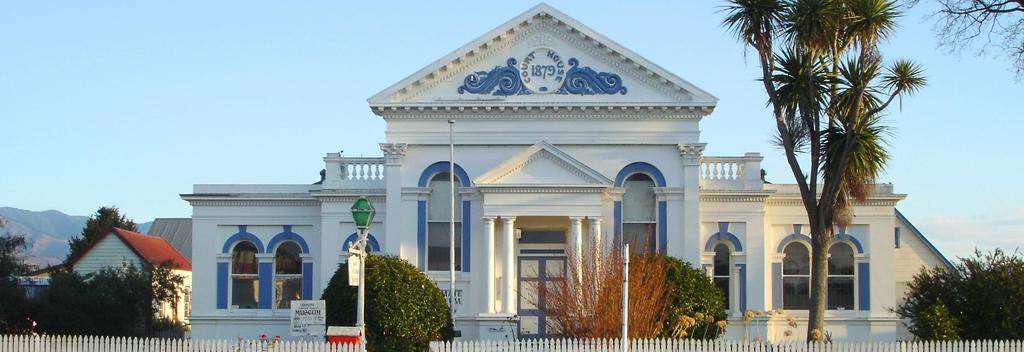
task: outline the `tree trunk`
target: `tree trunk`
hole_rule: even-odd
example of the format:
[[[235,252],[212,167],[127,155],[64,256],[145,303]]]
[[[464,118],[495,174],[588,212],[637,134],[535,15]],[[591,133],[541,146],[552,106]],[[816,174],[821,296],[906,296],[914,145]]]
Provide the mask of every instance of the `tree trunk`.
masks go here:
[[[809,310],[807,333],[807,341],[818,341],[824,338],[825,329],[824,316],[826,311],[827,287],[827,267],[828,251],[833,233],[833,227],[820,219],[812,222],[811,235],[812,239],[811,264],[811,289],[810,294],[811,306]]]

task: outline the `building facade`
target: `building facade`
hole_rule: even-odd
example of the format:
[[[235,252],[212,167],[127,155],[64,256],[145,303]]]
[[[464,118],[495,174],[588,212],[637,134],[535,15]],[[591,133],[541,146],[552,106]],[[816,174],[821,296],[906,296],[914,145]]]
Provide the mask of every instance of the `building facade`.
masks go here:
[[[542,3],[370,98],[370,110],[386,122],[386,139],[380,146],[383,157],[358,158],[327,153],[322,181],[312,185],[199,185],[181,197],[192,205],[194,285],[193,336],[201,338],[288,334],[289,299],[317,299],[355,238],[349,207],[360,196],[367,196],[377,207],[369,243],[374,252],[399,256],[420,268],[449,295],[449,120],[454,121],[456,209],[456,325],[464,338],[542,337],[550,334],[543,313],[535,308],[530,287],[562,277],[570,254],[625,241],[685,260],[705,270],[727,294],[733,323],[727,337],[744,338],[742,311],[785,308],[788,315],[806,321],[809,287],[809,226],[795,186],[764,183],[761,176],[762,155],[708,156],[700,132],[700,121],[713,114],[717,98]],[[899,338],[899,321],[892,312],[908,279],[892,271],[898,265],[909,265],[908,273],[927,265],[946,265],[941,256],[894,208],[903,197],[888,184],[878,185],[869,200],[857,206],[854,224],[839,228],[831,252],[827,325],[835,339],[892,340]],[[779,339],[786,323],[784,318],[758,318],[753,335]],[[914,248],[897,248],[901,237]]]

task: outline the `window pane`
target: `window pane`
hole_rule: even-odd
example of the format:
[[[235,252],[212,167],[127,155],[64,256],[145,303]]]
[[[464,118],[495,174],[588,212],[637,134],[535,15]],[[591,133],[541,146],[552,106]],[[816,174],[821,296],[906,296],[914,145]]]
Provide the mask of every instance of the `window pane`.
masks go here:
[[[809,257],[807,248],[803,244],[794,242],[786,246],[784,251],[785,255],[783,262],[783,275],[809,275],[810,271]]]
[[[275,303],[274,307],[278,309],[289,309],[291,300],[301,300],[302,284],[302,278],[277,278],[275,281]]]
[[[257,308],[258,281],[256,277],[245,275],[247,276],[237,276],[232,278],[232,305],[244,309],[253,309]]]
[[[280,245],[276,251],[275,262],[275,274],[301,274],[301,259],[300,254],[301,250],[297,244],[293,242],[285,242]]]
[[[519,305],[518,309],[527,310],[538,309],[539,299],[539,286],[538,288],[539,281],[531,281],[523,280],[519,282]]]
[[[835,243],[829,250],[830,257],[828,259],[828,275],[854,275],[854,264],[853,251],[850,246],[844,243]]]
[[[829,277],[827,287],[827,309],[841,309],[850,310],[854,309],[854,278],[850,277]]]
[[[254,245],[249,242],[241,242],[235,246],[232,252],[232,274],[257,274],[258,272],[257,258],[256,257],[257,251]]]
[[[429,184],[430,189],[430,194],[428,200],[428,221],[448,221],[451,213],[451,190],[447,171],[436,175]],[[456,191],[455,197],[456,202],[455,217],[456,221],[461,221],[461,197]],[[456,177],[456,183],[460,182]]]
[[[715,286],[719,288],[723,295],[725,299],[725,306],[728,310],[730,306],[729,281],[728,277],[723,278],[715,277],[714,282]]]
[[[783,309],[809,309],[810,305],[809,292],[809,277],[783,277]]]
[[[623,196],[622,204],[623,210],[623,221],[652,222],[656,221],[656,214],[655,209],[656,197],[654,191],[654,181],[648,180],[626,181],[624,185],[626,190]]]
[[[625,223],[622,225],[623,231],[623,242],[630,244],[631,250],[634,254],[639,253],[655,253],[657,243],[655,239],[655,223]]]
[[[565,275],[566,264],[565,260],[557,259],[548,259],[545,264],[545,273],[548,280],[552,279],[563,278]]]
[[[729,255],[730,255],[728,247],[722,244],[720,244],[715,247],[715,253],[713,261],[713,276],[729,276]]]
[[[428,230],[427,267],[428,270],[437,270],[444,271],[449,270],[449,252],[450,234],[448,222],[432,222],[428,224]],[[455,252],[456,256],[455,260],[456,264],[455,270],[461,270],[461,223],[456,222],[456,229]]]

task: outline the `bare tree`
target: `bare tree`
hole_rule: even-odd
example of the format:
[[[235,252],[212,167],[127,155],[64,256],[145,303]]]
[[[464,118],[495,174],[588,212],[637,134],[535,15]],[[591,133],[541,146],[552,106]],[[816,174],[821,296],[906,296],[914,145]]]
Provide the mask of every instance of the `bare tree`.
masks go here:
[[[979,45],[978,54],[984,54],[989,48],[995,48],[1011,60],[1017,81],[1024,79],[1024,0],[937,0],[939,8],[932,16],[940,18],[935,28],[940,42],[940,46],[952,52],[956,52],[973,45]],[[919,0],[913,0],[915,5]]]

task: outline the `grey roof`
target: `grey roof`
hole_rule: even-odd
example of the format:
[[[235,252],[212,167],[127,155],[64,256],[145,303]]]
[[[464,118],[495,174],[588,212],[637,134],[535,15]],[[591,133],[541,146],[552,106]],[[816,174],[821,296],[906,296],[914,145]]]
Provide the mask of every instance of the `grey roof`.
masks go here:
[[[191,261],[192,247],[192,218],[158,218],[153,221],[151,227],[147,230],[147,235],[158,236],[165,240],[186,258]]]

